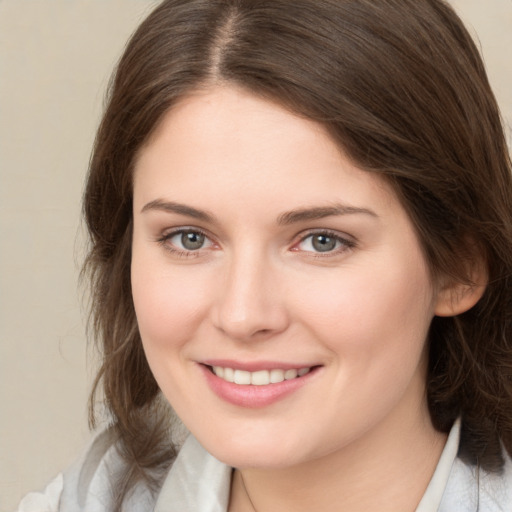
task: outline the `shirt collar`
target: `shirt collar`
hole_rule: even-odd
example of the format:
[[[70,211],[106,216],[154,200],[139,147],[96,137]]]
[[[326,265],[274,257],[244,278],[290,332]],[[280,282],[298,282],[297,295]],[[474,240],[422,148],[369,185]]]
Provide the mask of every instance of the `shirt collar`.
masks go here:
[[[446,486],[458,451],[460,439],[460,419],[457,419],[450,432],[446,443],[434,473],[422,499],[416,509],[416,512],[431,512],[439,509]]]
[[[177,458],[167,476],[161,489],[155,508],[155,512],[208,512],[226,512],[228,506],[232,468],[220,462],[207,452],[191,434],[182,446]]]

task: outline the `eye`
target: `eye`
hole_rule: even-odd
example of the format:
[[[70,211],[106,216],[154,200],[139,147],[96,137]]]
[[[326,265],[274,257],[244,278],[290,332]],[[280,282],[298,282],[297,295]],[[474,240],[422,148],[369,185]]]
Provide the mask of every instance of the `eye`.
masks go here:
[[[203,233],[190,231],[176,234],[170,240],[173,244],[178,246],[181,244],[182,249],[193,251],[200,249],[204,246],[206,238]]]
[[[317,233],[312,233],[302,238],[299,243],[295,245],[295,250],[298,250],[306,252],[319,253],[338,253],[355,246],[354,242],[331,232],[315,232]]]
[[[179,229],[166,234],[158,240],[161,243],[165,246],[165,248],[180,255],[184,255],[199,251],[199,250],[211,247],[213,243],[203,232],[193,229]]]

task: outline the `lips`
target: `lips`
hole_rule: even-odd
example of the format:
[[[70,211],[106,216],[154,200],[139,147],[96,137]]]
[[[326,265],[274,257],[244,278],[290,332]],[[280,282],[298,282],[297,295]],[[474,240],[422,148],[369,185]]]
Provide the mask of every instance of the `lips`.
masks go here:
[[[318,375],[323,366],[303,366],[298,364],[295,368],[291,365],[275,363],[238,363],[227,361],[210,362],[197,365],[202,372],[210,389],[222,400],[237,406],[247,408],[259,408],[269,406],[297,392],[304,386]]]

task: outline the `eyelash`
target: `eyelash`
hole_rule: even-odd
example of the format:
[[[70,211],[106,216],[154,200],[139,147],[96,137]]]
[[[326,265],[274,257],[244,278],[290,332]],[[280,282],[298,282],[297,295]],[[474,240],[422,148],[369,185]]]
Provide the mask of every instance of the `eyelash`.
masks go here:
[[[291,250],[300,251],[300,249],[293,249],[303,243],[310,237],[321,235],[327,238],[330,238],[340,243],[340,247],[333,250],[324,252],[316,251],[302,251],[315,258],[325,258],[338,256],[343,253],[356,247],[356,242],[352,239],[342,236],[338,233],[330,230],[322,229],[310,231],[300,237],[299,241],[294,244]]]
[[[334,231],[322,229],[308,232],[300,237],[298,241],[293,244],[291,250],[297,252],[301,251],[312,257],[319,258],[323,258],[337,256],[346,251],[355,248],[357,245],[354,240],[344,237]],[[209,235],[201,229],[184,227],[174,230],[163,235],[156,240],[163,248],[179,258],[188,258],[201,256],[203,247],[193,250],[184,250],[177,248],[168,242],[174,237],[189,233],[203,236],[213,244]],[[323,252],[317,251],[302,251],[296,247],[303,243],[309,238],[320,235],[333,239],[341,244],[341,247],[328,251]]]
[[[211,241],[210,236],[205,232],[197,228],[186,228],[180,228],[164,234],[156,240],[164,249],[168,251],[174,255],[180,258],[186,258],[197,257],[201,255],[201,248],[194,250],[183,250],[175,247],[168,242],[174,237],[181,234],[181,235],[189,233],[204,236],[206,239]]]

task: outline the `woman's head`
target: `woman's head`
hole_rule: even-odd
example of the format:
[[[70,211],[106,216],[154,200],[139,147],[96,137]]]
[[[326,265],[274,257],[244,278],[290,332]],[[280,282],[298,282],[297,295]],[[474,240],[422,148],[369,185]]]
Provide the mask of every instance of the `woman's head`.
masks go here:
[[[457,415],[463,414],[472,459],[496,455],[498,433],[506,437],[511,404],[508,376],[510,363],[510,275],[512,267],[512,190],[509,160],[497,108],[476,48],[452,10],[438,0],[362,0],[164,1],[141,26],[129,43],[111,85],[109,102],[96,142],[85,197],[85,214],[93,241],[88,266],[93,273],[95,325],[103,343],[104,363],[101,373],[109,406],[125,432],[139,413],[153,402],[159,390],[146,362],[135,317],[130,278],[134,168],[137,161],[168,112],[193,93],[205,93],[213,88],[235,87],[255,97],[275,103],[295,115],[320,124],[357,168],[379,175],[395,193],[415,229],[434,287],[454,291],[453,302],[474,292],[485,274],[490,282],[482,299],[469,312],[452,317],[459,310],[447,308],[432,323],[428,337],[429,355],[427,393],[433,424],[446,431]]]

